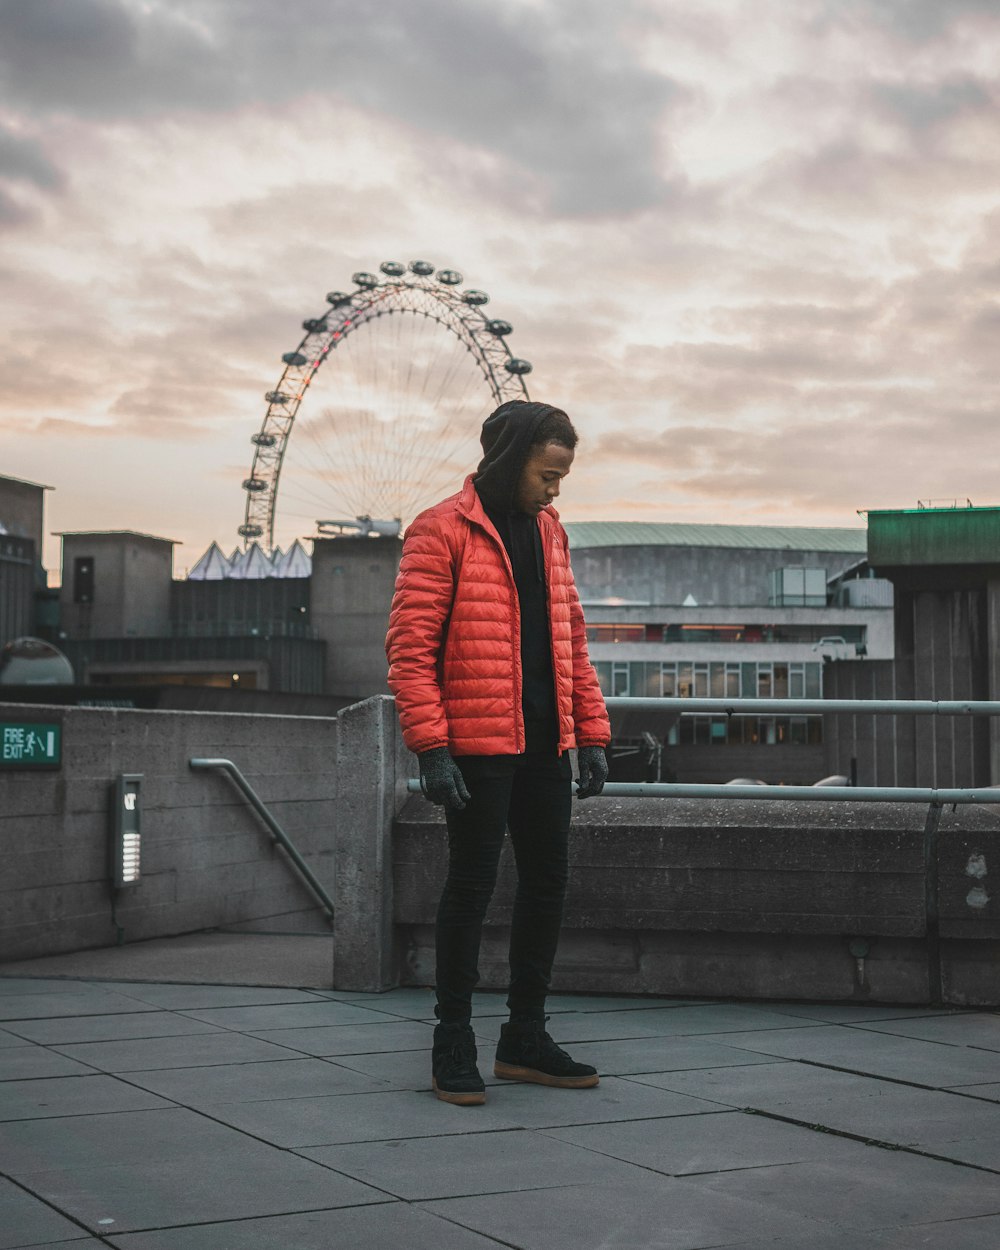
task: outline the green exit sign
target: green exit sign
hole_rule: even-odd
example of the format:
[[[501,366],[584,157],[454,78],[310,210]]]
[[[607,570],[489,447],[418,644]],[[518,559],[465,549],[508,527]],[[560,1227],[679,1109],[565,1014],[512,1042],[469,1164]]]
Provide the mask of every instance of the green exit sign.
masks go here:
[[[57,724],[29,723],[0,721],[0,769],[33,769],[58,768],[61,764],[61,726]]]

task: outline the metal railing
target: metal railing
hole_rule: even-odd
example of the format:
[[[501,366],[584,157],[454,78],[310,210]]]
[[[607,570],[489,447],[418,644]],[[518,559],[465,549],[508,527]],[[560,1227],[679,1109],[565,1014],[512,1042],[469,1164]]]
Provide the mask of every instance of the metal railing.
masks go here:
[[[274,842],[280,845],[307,886],[322,908],[328,921],[332,924],[334,919],[334,903],[324,887],[315,876],[291,840],[269,811],[243,774],[233,761],[223,758],[191,758],[188,765],[195,770],[217,770],[227,774],[265,824]]]
[[[978,803],[1000,803],[1000,787],[957,788],[825,786],[747,785],[647,782],[607,782],[603,792],[607,797],[725,799],[747,799],[777,801],[917,803],[932,806]],[[605,699],[609,709],[689,714],[744,715],[811,715],[834,713],[878,715],[1000,716],[1000,701],[968,701],[813,699],[770,698],[648,697],[612,696]],[[419,779],[408,780],[407,787],[410,792],[420,792]]]

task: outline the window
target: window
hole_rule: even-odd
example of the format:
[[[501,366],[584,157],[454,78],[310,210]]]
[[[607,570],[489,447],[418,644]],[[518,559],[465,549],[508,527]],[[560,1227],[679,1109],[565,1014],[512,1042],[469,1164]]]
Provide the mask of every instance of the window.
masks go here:
[[[73,603],[88,604],[94,601],[94,570],[95,562],[92,556],[75,557],[73,564]]]
[[[613,696],[626,696],[630,695],[629,667],[628,663],[613,662],[612,667],[611,692]]]

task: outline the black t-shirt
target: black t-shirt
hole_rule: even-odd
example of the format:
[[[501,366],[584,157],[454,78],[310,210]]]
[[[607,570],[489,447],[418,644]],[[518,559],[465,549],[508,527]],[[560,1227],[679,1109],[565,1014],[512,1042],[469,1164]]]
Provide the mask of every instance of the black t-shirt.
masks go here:
[[[522,708],[525,725],[526,752],[555,749],[558,735],[543,550],[537,519],[522,512],[500,512],[484,505],[484,509],[500,535],[511,562],[520,608],[522,683]]]

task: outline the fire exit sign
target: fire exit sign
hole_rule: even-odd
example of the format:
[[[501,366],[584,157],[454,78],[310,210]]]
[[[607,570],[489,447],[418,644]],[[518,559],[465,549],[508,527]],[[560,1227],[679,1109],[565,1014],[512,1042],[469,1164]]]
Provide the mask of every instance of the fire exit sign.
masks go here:
[[[31,723],[0,721],[0,769],[47,769],[59,768],[61,764],[61,726],[57,724]]]

